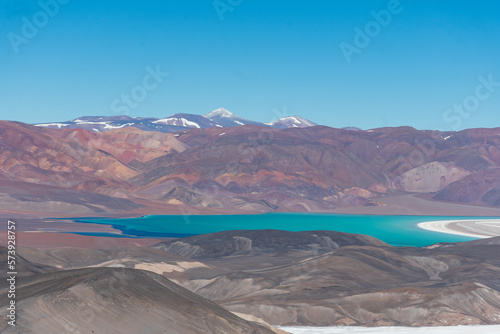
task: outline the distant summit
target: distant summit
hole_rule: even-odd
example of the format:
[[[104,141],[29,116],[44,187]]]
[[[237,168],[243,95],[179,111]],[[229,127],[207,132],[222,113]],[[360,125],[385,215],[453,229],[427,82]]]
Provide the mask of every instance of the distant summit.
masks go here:
[[[301,128],[314,126],[318,124],[316,124],[310,121],[299,116],[287,116],[273,122],[267,123],[266,124],[273,127],[280,128]]]
[[[352,131],[363,131],[363,130],[357,127],[344,127],[341,129],[345,130]]]
[[[235,114],[231,112],[224,108],[218,108],[202,116],[209,119],[217,117],[229,117],[236,116]]]
[[[230,127],[242,125],[254,125],[265,126],[265,124],[263,123],[252,121],[239,116],[223,108],[219,108],[204,115],[203,116],[208,119],[212,121],[216,122],[224,127]]]

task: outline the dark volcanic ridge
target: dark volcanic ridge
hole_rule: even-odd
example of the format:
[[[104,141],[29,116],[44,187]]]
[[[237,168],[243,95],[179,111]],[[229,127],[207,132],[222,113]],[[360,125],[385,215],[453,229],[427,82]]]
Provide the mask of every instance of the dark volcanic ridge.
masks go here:
[[[293,251],[320,254],[327,253],[347,245],[370,246],[389,246],[388,244],[369,236],[330,231],[293,232],[276,230],[243,230],[239,231],[228,231],[192,236],[172,241],[162,242],[151,247],[160,249],[169,253],[194,259],[220,258],[225,256],[252,255],[287,252]]]

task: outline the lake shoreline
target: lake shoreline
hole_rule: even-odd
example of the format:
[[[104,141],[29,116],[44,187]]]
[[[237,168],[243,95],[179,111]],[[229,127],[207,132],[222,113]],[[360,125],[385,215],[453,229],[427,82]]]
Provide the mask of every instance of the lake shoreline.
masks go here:
[[[442,242],[455,242],[470,241],[476,238],[458,235],[444,234],[426,231],[416,225],[421,222],[441,220],[461,220],[482,219],[482,217],[402,216],[386,216],[364,215],[305,213],[271,213],[259,215],[209,215],[203,216],[157,215],[148,215],[140,218],[108,219],[74,218],[75,222],[82,223],[103,224],[116,230],[120,230],[122,234],[141,238],[178,237],[234,230],[259,230],[263,229],[297,231],[316,231],[325,230],[356,234],[362,234],[374,237],[396,247],[423,247]]]
[[[195,216],[167,215],[163,216],[147,215],[135,218],[114,218],[74,217],[69,219],[19,220],[19,232],[26,232],[28,239],[35,238],[56,239],[73,234],[96,238],[152,239],[179,238],[188,236],[240,229],[249,230],[270,229],[296,231],[327,230],[348,233],[369,235],[396,247],[424,247],[443,242],[460,242],[500,235],[500,218],[496,217],[472,217],[384,216],[337,214],[318,214],[272,213],[259,215],[217,215]],[[493,228],[484,224],[493,222],[498,226],[498,233],[483,230]],[[483,222],[482,226],[473,226],[478,222]]]

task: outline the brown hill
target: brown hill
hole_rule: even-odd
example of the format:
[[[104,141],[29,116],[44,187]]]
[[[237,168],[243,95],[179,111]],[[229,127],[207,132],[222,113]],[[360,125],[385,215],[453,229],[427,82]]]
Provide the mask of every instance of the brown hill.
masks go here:
[[[190,292],[159,275],[149,272],[130,269],[104,268],[92,268],[37,275],[22,279],[18,282],[16,299],[18,323],[15,327],[6,325],[7,299],[3,297],[0,301],[2,320],[0,324],[3,333],[77,333],[132,333],[142,334],[153,333],[220,334],[224,333],[231,334],[269,334],[277,332],[257,323],[246,321],[205,299]]]
[[[482,203],[493,206],[500,206],[500,168],[496,168],[494,169],[488,169],[468,176],[447,186],[434,196],[435,199],[467,203]]]

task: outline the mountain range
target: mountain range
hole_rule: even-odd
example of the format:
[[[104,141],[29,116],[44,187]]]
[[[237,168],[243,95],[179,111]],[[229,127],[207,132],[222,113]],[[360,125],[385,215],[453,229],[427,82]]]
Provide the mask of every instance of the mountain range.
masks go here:
[[[332,212],[394,214],[497,215],[498,211],[491,209],[500,207],[500,129],[470,129],[457,132],[423,131],[409,127],[381,128],[368,130],[335,128],[316,126],[296,116],[266,125],[240,124],[248,121],[221,109],[202,116],[169,117],[164,119],[135,120],[145,126],[173,127],[179,131],[171,133],[141,130],[136,126],[118,126],[116,122],[132,122],[125,116],[99,121],[83,116],[69,125],[35,126],[17,122],[0,121],[0,210],[14,214],[34,213],[38,215],[131,215],[158,213],[208,213],[288,211],[297,212]],[[98,126],[109,131],[87,130],[73,127]]]
[[[266,123],[257,122],[249,120],[232,113],[224,108],[219,108],[202,116],[193,114],[181,113],[177,113],[165,118],[160,119],[151,117],[132,117],[123,115],[119,116],[84,116],[73,120],[62,122],[40,123],[35,125],[40,127],[64,129],[74,129],[79,128],[97,132],[130,127],[134,127],[142,130],[166,133],[174,132],[186,129],[199,128],[206,128],[217,127],[221,128],[245,125],[251,125],[266,126],[278,128],[291,128],[315,126],[317,124],[298,116],[287,116],[272,122]]]

